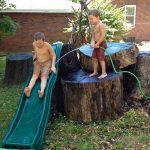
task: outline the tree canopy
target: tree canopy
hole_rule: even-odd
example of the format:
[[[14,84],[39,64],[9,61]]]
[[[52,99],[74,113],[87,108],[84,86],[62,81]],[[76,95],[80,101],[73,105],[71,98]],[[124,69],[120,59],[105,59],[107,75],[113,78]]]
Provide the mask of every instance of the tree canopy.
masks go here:
[[[114,0],[76,0],[81,4],[81,8],[78,10],[73,9],[74,17],[73,19],[69,19],[69,28],[65,28],[65,32],[67,32],[71,33],[71,43],[75,43],[78,42],[74,39],[78,38],[79,39],[78,41],[79,43],[74,45],[80,45],[84,43],[85,41],[86,40],[82,39],[86,37],[87,42],[90,42],[90,27],[88,19],[88,14],[89,10],[93,9],[97,9],[100,10],[101,14],[100,18],[102,22],[106,25],[106,31],[107,31],[106,35],[106,39],[109,40],[119,40],[125,37],[127,34],[129,30],[126,30],[126,29],[123,24],[124,20],[124,12],[122,8],[119,8],[111,2]],[[73,0],[71,1],[76,1],[74,0]]]
[[[17,29],[19,28],[19,24],[12,19],[12,18],[8,16],[2,15],[2,17],[0,19],[0,41],[2,41],[2,39],[6,36],[12,35],[16,33]],[[0,10],[3,11],[1,10],[15,9],[15,5],[10,3],[6,3],[8,2],[4,0],[0,0]]]
[[[17,7],[15,5],[11,3],[7,3],[7,1],[5,0],[0,0],[0,10],[11,9],[15,9]]]

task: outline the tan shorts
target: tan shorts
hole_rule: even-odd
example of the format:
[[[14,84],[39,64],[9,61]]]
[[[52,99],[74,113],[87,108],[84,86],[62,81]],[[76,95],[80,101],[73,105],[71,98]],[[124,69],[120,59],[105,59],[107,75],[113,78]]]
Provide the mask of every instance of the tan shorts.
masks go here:
[[[39,76],[43,77],[43,76],[48,78],[49,76],[49,74],[51,70],[51,61],[46,61],[48,62],[41,63],[36,60],[34,63],[34,69],[33,74],[37,75],[39,78]]]

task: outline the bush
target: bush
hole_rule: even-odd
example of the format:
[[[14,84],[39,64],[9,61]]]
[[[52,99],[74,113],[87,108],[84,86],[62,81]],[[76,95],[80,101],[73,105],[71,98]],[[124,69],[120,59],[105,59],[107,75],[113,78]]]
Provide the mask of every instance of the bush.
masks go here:
[[[2,18],[0,18],[0,41],[2,41],[2,39],[6,36],[12,35],[16,33],[17,29],[19,28],[19,24],[14,21],[11,17],[7,16],[2,16]],[[0,11],[4,10],[13,9],[15,8],[15,5],[11,3],[7,4],[5,0],[0,0]]]
[[[6,36],[15,34],[18,28],[19,28],[19,24],[12,20],[11,17],[7,16],[3,16],[3,18],[0,18],[0,40],[1,40]]]
[[[74,15],[74,19],[69,19],[69,27],[67,28],[65,28],[65,32],[67,32],[71,33],[71,38],[72,38],[74,34],[76,38],[81,38],[77,41],[81,41],[84,42],[83,38],[86,37],[87,42],[90,42],[90,27],[88,19],[88,15],[89,9],[96,9],[100,10],[101,14],[101,16],[100,18],[102,21],[106,26],[106,31],[107,31],[106,35],[106,39],[109,40],[119,40],[125,37],[129,31],[130,30],[126,30],[123,24],[124,20],[124,13],[122,8],[117,8],[117,6],[115,5],[113,5],[112,0],[107,0],[91,1],[91,3],[89,4],[85,0],[83,4],[82,1],[83,0],[80,0],[81,8],[82,9],[78,10],[73,9]],[[88,4],[89,6],[87,7]]]
[[[116,38],[120,39],[126,36],[129,31],[129,30],[126,29],[123,24],[124,20],[124,12],[123,8],[117,8],[117,6],[115,5],[113,5],[112,0],[106,0],[108,1],[102,0],[100,1],[95,1],[91,4],[91,8],[93,8],[93,7],[101,11],[101,18],[102,22],[106,24],[106,28],[107,32],[106,36],[107,40],[111,40],[116,39],[113,37],[118,37]]]

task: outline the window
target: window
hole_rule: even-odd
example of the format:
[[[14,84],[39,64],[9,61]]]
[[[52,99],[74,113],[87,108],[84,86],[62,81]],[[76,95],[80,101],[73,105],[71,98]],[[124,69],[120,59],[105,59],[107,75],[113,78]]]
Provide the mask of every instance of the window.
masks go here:
[[[127,28],[131,28],[135,27],[135,23],[136,13],[136,5],[125,5],[125,25]]]

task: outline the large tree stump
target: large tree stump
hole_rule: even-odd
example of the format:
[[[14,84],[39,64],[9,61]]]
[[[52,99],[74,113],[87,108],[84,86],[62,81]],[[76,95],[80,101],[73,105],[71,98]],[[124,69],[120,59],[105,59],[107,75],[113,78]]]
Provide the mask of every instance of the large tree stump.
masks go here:
[[[64,98],[64,103],[65,111],[68,117],[74,121],[83,122],[99,121],[99,120],[116,118],[120,115],[122,111],[123,95],[122,81],[122,77],[120,74],[110,73],[106,78],[102,79],[101,80],[96,77],[89,77],[89,74],[88,74],[81,69],[73,73],[70,73],[66,75],[62,78],[62,86]]]
[[[111,55],[114,62],[116,68],[119,69],[120,67],[120,69],[136,63],[136,58],[138,55],[138,50],[137,46],[132,44],[133,43],[121,43],[107,42],[107,46],[108,46],[107,50],[110,55]],[[93,66],[91,57],[92,55],[92,50],[88,49],[80,49],[79,52],[79,57],[81,64],[85,70],[92,72],[93,70]],[[112,72],[113,68],[107,53],[105,51],[106,59],[106,66],[107,72]],[[101,67],[99,65],[98,71],[101,71]]]
[[[8,56],[7,55],[6,62],[5,76],[4,79],[5,83],[10,84],[19,84],[24,82],[28,79],[27,78],[32,71],[33,69],[33,58],[32,54],[28,53],[19,53],[15,54],[12,54]]]
[[[136,75],[137,75],[141,83],[142,89],[143,89],[143,93],[148,96],[150,96],[150,66],[149,68],[150,64],[150,54],[148,53],[140,53],[137,59],[136,71]],[[144,97],[140,94],[140,90],[138,85],[136,81],[136,83],[133,91],[132,97],[136,100],[142,100]]]

